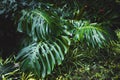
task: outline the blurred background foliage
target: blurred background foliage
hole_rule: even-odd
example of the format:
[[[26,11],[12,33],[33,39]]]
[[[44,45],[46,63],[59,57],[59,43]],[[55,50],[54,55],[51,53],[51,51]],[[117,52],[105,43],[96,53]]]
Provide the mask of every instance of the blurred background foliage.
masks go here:
[[[21,71],[21,67],[19,63],[26,60],[16,61],[16,56],[20,51],[24,50],[22,54],[25,54],[27,50],[28,52],[34,50],[35,47],[30,48],[25,51],[24,49],[28,48],[28,46],[35,42],[38,44],[42,45],[48,49],[45,44],[51,43],[48,45],[53,54],[57,54],[51,50],[51,46],[56,44],[54,48],[58,47],[59,48],[58,52],[63,50],[67,50],[67,54],[64,54],[64,59],[61,65],[55,65],[53,71],[49,72],[51,73],[47,75],[46,74],[44,79],[47,80],[103,80],[119,80],[120,78],[120,28],[119,30],[120,24],[120,4],[119,0],[63,0],[36,0],[1,0],[0,3],[0,79],[5,80],[19,80],[17,79],[26,80],[38,80],[38,77],[34,74],[38,74],[32,72],[28,73],[30,70],[27,72]],[[48,38],[49,35],[45,33],[45,37],[41,31],[40,37],[36,37],[37,32],[33,33],[30,33],[30,29],[25,25],[29,25],[32,29],[34,23],[37,23],[38,20],[45,23],[40,25],[47,27],[54,32],[52,33],[50,31],[50,38]],[[67,48],[61,48],[57,43],[62,40]],[[35,29],[41,28],[40,29],[44,30],[44,27],[42,28],[39,26],[35,26]],[[59,57],[58,64],[63,60]],[[42,51],[42,47],[37,47],[37,49]],[[68,37],[61,38],[60,35]],[[35,59],[37,63],[37,59],[34,57],[31,61]],[[99,35],[95,36],[95,31]],[[48,65],[44,67],[48,70]],[[68,43],[71,42],[68,49]],[[44,42],[38,43],[39,40]],[[48,63],[43,59],[45,64]],[[35,41],[35,37],[37,38],[37,41]],[[48,61],[51,61],[50,57]],[[34,12],[34,14],[31,13]],[[34,34],[34,36],[30,36],[33,35]],[[55,41],[55,43],[52,42]],[[41,17],[42,14],[42,19]]]

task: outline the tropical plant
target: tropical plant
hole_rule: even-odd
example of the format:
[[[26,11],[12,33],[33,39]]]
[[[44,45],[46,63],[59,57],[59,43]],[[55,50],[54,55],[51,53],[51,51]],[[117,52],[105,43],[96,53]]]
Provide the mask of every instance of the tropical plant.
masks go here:
[[[20,71],[25,73],[27,75],[29,74],[33,76],[37,79],[41,78],[45,78],[47,75],[51,74],[55,66],[60,65],[64,59],[65,54],[68,53],[69,49],[73,44],[77,44],[77,46],[88,49],[96,48],[101,49],[99,48],[103,48],[112,40],[111,35],[108,30],[110,30],[108,26],[106,29],[106,23],[105,25],[101,19],[99,20],[101,21],[93,19],[89,16],[84,15],[88,15],[89,11],[85,11],[86,7],[85,5],[86,5],[84,1],[80,1],[84,4],[78,4],[79,0],[75,0],[75,1],[70,0],[70,2],[66,0],[59,2],[59,0],[56,4],[56,0],[51,1],[51,2],[47,0],[44,1],[40,0],[33,1],[35,0],[23,1],[9,0],[5,0],[0,2],[0,3],[3,7],[0,7],[0,15],[5,18],[10,18],[10,20],[14,22],[16,27],[15,29],[24,36],[18,38],[21,39],[19,49],[19,51],[16,51],[16,62],[18,62],[20,66]],[[75,4],[70,4],[73,2]],[[5,5],[10,5],[8,6],[3,6]]]
[[[91,48],[82,47],[79,43],[75,44],[71,44],[70,49],[68,53],[65,57],[66,57],[62,65],[56,67],[51,75],[47,76],[46,80],[47,79],[58,80],[77,80],[81,79],[79,80],[86,79],[91,80],[91,79],[95,80],[93,79],[106,79],[115,80],[119,79],[120,75],[118,71],[120,70],[119,61],[120,57],[119,48],[119,40],[117,43],[115,42],[110,45],[111,46],[107,46],[106,45],[105,50],[101,49],[94,48],[90,49]],[[118,29],[117,34],[119,34],[119,30]]]
[[[23,13],[22,17],[19,20],[18,27],[18,31],[26,33],[31,41],[28,45],[22,46],[24,47],[19,53],[16,59],[22,61],[21,64],[21,69],[26,72],[29,70],[39,77],[42,75],[43,79],[46,75],[46,74],[50,74],[52,70],[53,70],[56,63],[59,65],[61,64],[62,60],[64,60],[64,54],[66,54],[68,49],[68,45],[70,45],[70,41],[69,38],[61,31],[65,28],[60,24],[59,18],[58,18],[53,15],[50,16],[48,13],[42,10],[38,9],[30,11],[22,11]],[[26,45],[26,42],[25,43]]]
[[[95,23],[91,23],[88,21],[74,21],[73,24],[75,28],[74,27],[73,32],[74,38],[72,38],[76,41],[80,41],[80,42],[85,44],[83,45],[86,45],[94,47],[94,48],[97,47],[101,48],[103,45],[107,44],[107,42],[105,42],[110,40],[110,35],[109,37],[110,34],[99,24]]]

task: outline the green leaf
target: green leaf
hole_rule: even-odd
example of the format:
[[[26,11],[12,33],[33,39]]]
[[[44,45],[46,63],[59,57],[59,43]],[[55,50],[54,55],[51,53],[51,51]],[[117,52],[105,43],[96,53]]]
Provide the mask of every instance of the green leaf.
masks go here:
[[[57,62],[59,66],[62,62],[63,59],[64,61],[64,54],[65,54],[64,50],[62,50],[63,45],[67,52],[67,48],[65,44],[63,42],[62,44],[62,40],[59,41],[61,41],[62,45],[55,42],[51,42],[47,41],[44,42],[42,41],[38,43],[33,43],[28,46],[27,46],[20,51],[16,58],[16,60],[22,61],[21,62],[21,67],[22,71],[30,73],[31,72],[35,74],[33,75],[37,75],[36,76],[44,78],[47,75],[51,73],[54,68],[55,64],[56,66],[56,62]],[[58,38],[57,40],[59,40]]]
[[[78,21],[74,23],[74,22],[73,20],[73,25],[75,25],[74,34],[73,32],[75,42],[76,41],[80,41],[82,43],[87,43],[88,46],[92,46],[93,48],[98,47],[103,47],[106,43],[107,42],[111,41],[110,40],[110,38],[109,33],[102,28],[101,25],[100,25],[96,23],[90,23],[85,21],[84,23],[84,20],[81,24],[81,21]],[[80,25],[77,25],[78,24]]]
[[[61,26],[60,21],[59,17],[58,17],[55,15],[54,14],[50,16],[50,14],[47,14],[49,13],[45,11],[40,9],[36,9],[34,10],[30,10],[32,11],[27,10],[23,10],[22,13],[22,15],[20,19],[19,18],[18,26],[17,30],[20,32],[24,32],[25,33],[29,36],[32,37],[33,41],[48,40],[46,39],[52,38],[53,35],[54,37],[59,35],[60,34],[62,29],[64,28],[62,27]]]

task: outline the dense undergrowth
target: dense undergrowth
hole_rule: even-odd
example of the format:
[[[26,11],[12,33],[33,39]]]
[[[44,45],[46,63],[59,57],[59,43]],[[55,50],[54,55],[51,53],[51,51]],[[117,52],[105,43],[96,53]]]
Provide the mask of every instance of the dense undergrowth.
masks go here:
[[[120,4],[119,0],[111,0],[107,1],[103,0],[88,0],[90,1],[84,0],[64,0],[60,1],[54,0],[51,1],[47,0],[26,0],[28,1],[20,0],[4,0],[0,2],[0,80],[119,80],[120,78],[120,28],[119,30],[120,24]]]
[[[49,77],[45,79],[47,80],[51,79],[58,80],[87,80],[85,79],[90,80],[119,80],[120,78],[120,31],[118,30],[117,29],[117,34],[119,38],[119,41],[111,43],[109,47],[106,46],[106,47],[107,48],[98,50],[94,49],[92,50],[88,49],[84,49],[82,50],[79,45],[74,46],[74,49],[72,45],[72,48],[74,50],[70,50],[66,56],[66,58],[64,62],[61,66],[57,66],[52,75],[48,76]]]

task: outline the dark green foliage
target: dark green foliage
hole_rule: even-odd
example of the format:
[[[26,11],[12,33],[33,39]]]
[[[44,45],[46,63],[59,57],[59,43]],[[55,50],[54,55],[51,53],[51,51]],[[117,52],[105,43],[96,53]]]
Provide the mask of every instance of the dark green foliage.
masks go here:
[[[106,46],[106,48],[105,49],[101,49],[93,48],[95,49],[85,48],[87,47],[80,45],[78,42],[76,45],[72,44],[71,45],[70,49],[68,53],[65,57],[66,57],[65,60],[62,65],[55,68],[55,70],[54,70],[52,75],[50,75],[45,79],[51,79],[62,80],[66,79],[64,80],[80,80],[78,79],[82,80],[86,79],[91,80],[91,79],[96,80],[96,79],[103,80],[118,80],[120,77],[120,72],[119,74],[120,68],[120,62],[119,64],[120,56],[120,52],[119,52],[120,50],[119,45],[120,47],[119,40],[116,44],[115,42],[110,45],[111,46]],[[119,34],[118,30],[117,33],[118,34]],[[55,76],[52,76],[53,75]]]
[[[28,46],[22,49],[19,53],[17,57],[17,59],[22,60],[21,65],[21,69],[25,72],[30,72],[28,71],[32,72],[39,77],[41,77],[41,74],[43,78],[47,75],[45,74],[50,74],[52,70],[53,70],[56,63],[59,65],[63,62],[61,61],[64,60],[64,55],[67,51],[67,47],[66,46],[61,40],[57,39],[55,40],[59,43],[54,42],[50,42],[48,41],[36,43],[31,44]]]
[[[113,63],[120,59],[114,55],[120,56],[116,54],[119,50],[119,43],[114,42],[113,40],[117,40],[115,30],[120,26],[119,21],[120,16],[119,15],[120,11],[119,10],[120,5],[113,0],[64,0],[60,1],[54,0],[51,1],[47,0],[26,0],[28,1],[22,0],[4,0],[0,2],[0,26],[5,26],[10,28],[4,29],[0,28],[0,42],[5,41],[5,39],[2,39],[5,33],[11,33],[11,28],[15,32],[9,35],[12,36],[13,43],[9,45],[16,44],[12,48],[14,49],[9,53],[16,53],[15,56],[16,62],[19,63],[20,70],[19,73],[22,80],[29,79],[27,76],[34,77],[35,79],[44,78],[48,75],[52,74],[52,70],[55,76],[60,73],[65,74],[68,70],[69,74],[68,77],[74,75],[81,76],[78,78],[69,78],[72,79],[109,79],[109,75],[112,75],[113,79],[118,79],[118,76],[114,76],[113,73],[115,72],[113,67],[110,65],[115,64],[115,68],[119,68],[119,64],[117,64]],[[0,52],[7,50],[9,52],[8,48],[4,48],[4,43],[2,46],[0,43]],[[5,23],[7,22],[2,22],[2,18],[9,22],[9,20],[11,24]],[[109,67],[108,69],[104,66],[106,65]],[[118,48],[110,48],[114,46]],[[19,47],[16,43],[15,42],[19,43]],[[64,60],[63,64],[60,63]],[[10,39],[7,36],[6,39]],[[108,61],[104,62],[104,61],[108,59]],[[55,74],[54,72],[60,72]],[[0,74],[4,76],[4,73]],[[113,55],[112,51],[115,52]],[[105,63],[110,63],[109,65]],[[10,65],[7,67],[11,67]],[[73,73],[70,72],[73,71]]]
[[[106,42],[110,40],[110,36],[109,35],[111,34],[107,33],[108,32],[103,29],[102,28],[100,24],[94,23],[90,23],[87,21],[75,21],[77,22],[73,22],[73,24],[75,28],[73,31],[74,39],[74,40],[78,42],[79,40],[82,44],[83,42],[85,46],[87,44],[89,46],[91,46],[95,48],[96,47],[104,47],[102,46],[108,43]]]
[[[32,37],[33,41],[37,41],[46,40],[52,38],[53,35],[55,37],[60,35],[62,31],[62,29],[63,29],[61,24],[60,23],[59,18],[58,20],[57,16],[51,15],[51,16],[46,12],[40,9],[38,9],[31,11],[27,11],[23,10],[22,12],[23,14],[21,18],[19,20],[18,26],[17,30],[20,32],[24,32],[31,37]]]
[[[63,62],[61,61],[64,60],[64,54],[66,54],[68,50],[68,46],[70,45],[70,41],[68,37],[63,35],[67,35],[63,32],[64,27],[61,25],[60,20],[57,16],[53,15],[50,16],[47,12],[41,9],[35,9],[30,11],[24,10],[22,11],[23,15],[22,16],[19,20],[18,26],[17,30],[26,34],[30,37],[31,42],[27,45],[19,52],[17,58],[15,59],[22,61],[21,63],[21,67],[22,71],[27,72],[32,72],[38,77],[43,77],[43,78],[47,75],[45,74],[50,74],[52,70],[53,70],[56,63],[59,65]],[[26,41],[25,43],[22,44],[26,44]]]

